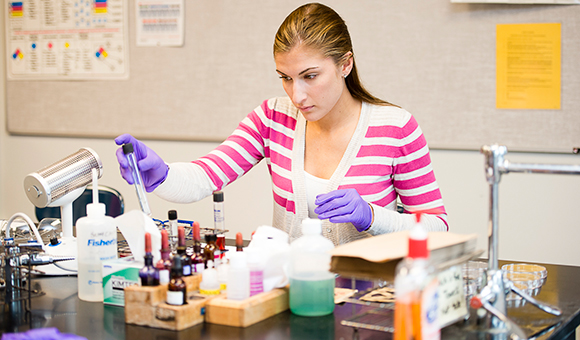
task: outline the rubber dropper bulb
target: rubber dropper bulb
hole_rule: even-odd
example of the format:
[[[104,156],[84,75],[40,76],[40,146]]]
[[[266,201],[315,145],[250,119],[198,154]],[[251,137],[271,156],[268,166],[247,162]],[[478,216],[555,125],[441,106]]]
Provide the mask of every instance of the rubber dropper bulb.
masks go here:
[[[162,230],[161,233],[162,246],[161,250],[167,250],[171,249],[169,247],[168,233],[167,230]]]
[[[151,234],[149,233],[145,233],[145,253],[151,253],[152,249],[151,242]]]
[[[196,220],[193,224],[193,232],[194,240],[197,241],[201,241],[200,230],[200,223],[197,221]]]

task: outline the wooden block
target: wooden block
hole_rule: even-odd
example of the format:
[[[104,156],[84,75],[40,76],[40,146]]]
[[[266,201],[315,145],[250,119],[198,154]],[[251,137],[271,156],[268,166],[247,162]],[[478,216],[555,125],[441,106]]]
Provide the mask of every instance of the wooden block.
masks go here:
[[[178,306],[161,303],[155,307],[155,313],[150,326],[156,328],[175,330],[179,331],[193,326],[203,322],[204,321],[204,317],[202,309],[206,306],[207,299],[203,298],[192,298],[194,299],[189,299],[187,305]]]
[[[206,302],[215,297],[205,297],[198,294],[199,285],[201,278],[201,274],[195,274],[183,278],[186,284],[188,303],[182,306],[177,306],[166,304],[167,290],[167,284],[153,287],[145,287],[137,285],[130,286],[125,289],[125,322],[131,324],[173,330],[180,330],[191,327],[204,321],[204,309]]]
[[[239,301],[233,300],[229,300],[223,295],[215,298],[208,301],[205,308],[205,322],[238,327],[246,327],[259,322],[284,311],[289,308],[289,301],[288,288],[282,288],[280,289],[275,289],[269,292],[261,293],[247,299]]]
[[[166,300],[167,285],[151,286],[145,286],[133,285],[125,288],[125,307],[129,303],[134,303],[152,305],[154,306]]]
[[[132,324],[144,326],[151,326],[151,320],[155,319],[155,314],[156,306],[148,304],[133,302],[127,303],[126,301],[125,306],[125,323]]]

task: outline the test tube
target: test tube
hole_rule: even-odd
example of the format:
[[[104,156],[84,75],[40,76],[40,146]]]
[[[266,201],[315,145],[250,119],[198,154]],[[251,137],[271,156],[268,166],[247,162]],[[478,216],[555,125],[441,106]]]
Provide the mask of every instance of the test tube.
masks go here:
[[[127,158],[129,162],[133,176],[134,184],[141,209],[146,215],[151,216],[151,212],[146,195],[141,176],[137,164],[132,143],[128,143],[123,145],[123,151]]]

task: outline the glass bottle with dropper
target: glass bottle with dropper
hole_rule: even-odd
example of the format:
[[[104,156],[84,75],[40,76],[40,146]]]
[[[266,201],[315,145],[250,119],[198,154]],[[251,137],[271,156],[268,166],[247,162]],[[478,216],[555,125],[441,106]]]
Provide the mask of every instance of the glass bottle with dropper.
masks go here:
[[[157,262],[155,267],[158,269],[159,275],[159,284],[165,284],[169,283],[170,279],[170,272],[172,264],[170,257],[171,251],[169,247],[168,234],[167,230],[162,230],[161,233],[162,247],[160,251],[161,255],[161,259]]]
[[[236,247],[236,251],[239,252],[243,251],[243,237],[241,232],[237,232],[239,233],[236,233],[236,239],[235,243]]]
[[[145,266],[139,271],[139,276],[141,280],[141,286],[155,286],[159,285],[159,276],[157,269],[153,265],[153,259],[151,241],[151,233],[145,233],[145,254],[144,258],[145,262]]]
[[[209,261],[212,261],[212,263],[217,265],[219,261],[219,249],[216,244],[217,235],[213,234],[206,234],[205,237],[206,245],[204,249],[204,253],[206,268],[207,270]]]
[[[181,259],[182,266],[183,272],[183,276],[190,276],[192,272],[191,269],[191,259],[186,253],[185,230],[183,226],[178,226],[178,239],[177,254]]]
[[[193,224],[193,254],[191,258],[192,266],[192,272],[202,273],[205,268],[205,260],[201,250],[200,222],[195,221]]]
[[[168,285],[166,300],[167,303],[173,305],[183,305],[187,303],[187,296],[186,285],[182,277],[183,270],[182,265],[182,258],[178,256],[174,256],[172,261],[171,274],[171,279]]]
[[[136,159],[132,143],[127,143],[122,146],[123,151],[127,158],[131,168],[133,180],[140,206],[142,210],[147,216],[151,216],[151,212],[146,195],[146,193]]]
[[[225,224],[224,201],[224,193],[221,191],[217,191],[213,193],[214,219],[214,232],[217,236],[216,243],[220,251],[219,258],[221,259],[225,250]]]

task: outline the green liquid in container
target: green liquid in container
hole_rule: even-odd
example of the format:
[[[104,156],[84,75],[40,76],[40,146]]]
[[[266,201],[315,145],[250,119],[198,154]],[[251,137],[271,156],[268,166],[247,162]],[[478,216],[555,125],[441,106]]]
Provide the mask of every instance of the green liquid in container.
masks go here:
[[[292,313],[303,316],[321,316],[333,313],[334,307],[334,294],[335,280],[333,274],[330,279],[316,280],[308,280],[290,279],[289,302]]]

